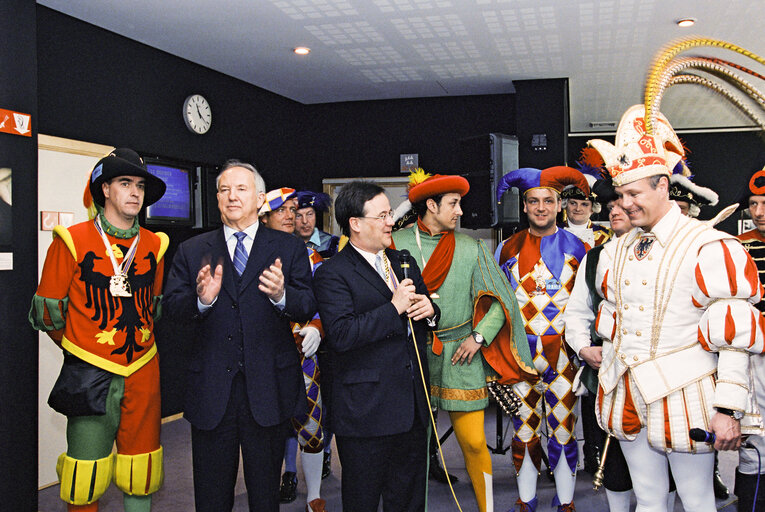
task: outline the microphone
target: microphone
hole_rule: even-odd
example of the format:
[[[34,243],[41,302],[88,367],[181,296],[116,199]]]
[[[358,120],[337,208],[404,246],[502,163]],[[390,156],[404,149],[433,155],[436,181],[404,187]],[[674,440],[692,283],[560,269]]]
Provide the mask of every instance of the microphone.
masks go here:
[[[400,251],[399,258],[400,264],[402,271],[404,279],[411,278],[410,271],[410,264],[411,256],[408,250],[405,249]]]
[[[710,444],[714,444],[716,439],[715,434],[704,430],[699,428],[693,428],[689,430],[689,437],[694,441],[698,442],[702,442]]]
[[[714,444],[716,440],[715,434],[704,430],[699,428],[693,428],[689,430],[689,436],[693,441],[700,442],[704,442],[710,444]],[[741,447],[746,448],[750,448],[757,449],[752,443],[748,435],[744,435],[746,436],[742,436],[742,440]]]

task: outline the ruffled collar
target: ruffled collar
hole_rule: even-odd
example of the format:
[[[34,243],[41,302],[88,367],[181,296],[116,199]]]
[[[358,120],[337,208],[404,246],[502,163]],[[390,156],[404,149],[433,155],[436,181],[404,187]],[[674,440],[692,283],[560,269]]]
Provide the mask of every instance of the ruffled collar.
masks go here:
[[[104,214],[102,212],[99,216],[103,230],[108,234],[117,238],[124,239],[129,239],[135,237],[138,233],[140,228],[137,217],[134,220],[133,226],[127,230],[118,228],[109,223]]]

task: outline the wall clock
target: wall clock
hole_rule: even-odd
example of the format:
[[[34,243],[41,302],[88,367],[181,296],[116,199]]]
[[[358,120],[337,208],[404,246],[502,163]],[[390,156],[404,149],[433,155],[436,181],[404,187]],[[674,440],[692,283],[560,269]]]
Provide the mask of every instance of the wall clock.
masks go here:
[[[207,100],[201,94],[194,94],[187,97],[183,104],[183,119],[188,129],[194,133],[199,134],[204,134],[211,128],[212,114],[211,109]]]

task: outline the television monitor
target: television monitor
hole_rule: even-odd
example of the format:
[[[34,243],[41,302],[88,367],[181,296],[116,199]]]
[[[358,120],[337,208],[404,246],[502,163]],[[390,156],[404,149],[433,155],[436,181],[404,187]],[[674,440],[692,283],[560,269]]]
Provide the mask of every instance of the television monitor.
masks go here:
[[[193,187],[195,170],[192,166],[157,160],[145,159],[148,171],[164,181],[166,185],[166,192],[160,200],[146,208],[145,215],[145,221],[147,225],[177,226],[194,226],[195,222],[194,201],[194,191]]]

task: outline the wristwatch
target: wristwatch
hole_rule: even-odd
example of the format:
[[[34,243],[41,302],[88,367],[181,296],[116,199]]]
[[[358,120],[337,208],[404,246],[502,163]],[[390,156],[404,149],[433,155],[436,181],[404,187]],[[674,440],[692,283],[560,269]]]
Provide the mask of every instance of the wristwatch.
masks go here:
[[[474,331],[472,334],[476,343],[483,345],[484,341],[484,337],[479,333]]]
[[[744,417],[744,413],[742,411],[734,410],[727,408],[716,407],[715,409],[718,413],[726,415],[731,417],[735,420],[740,420]]]

